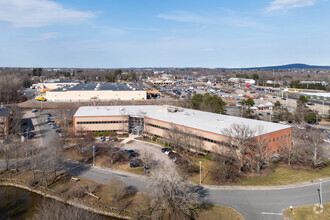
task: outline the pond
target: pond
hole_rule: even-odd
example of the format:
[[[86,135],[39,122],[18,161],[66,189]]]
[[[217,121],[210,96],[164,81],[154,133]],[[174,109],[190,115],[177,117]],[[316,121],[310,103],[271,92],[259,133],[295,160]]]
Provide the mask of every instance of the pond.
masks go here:
[[[43,197],[37,194],[19,188],[13,187],[0,187],[0,220],[6,219],[17,220],[27,219],[31,218],[37,210],[37,205],[46,200]],[[101,219],[112,220],[116,220],[117,218],[108,217],[102,216]]]

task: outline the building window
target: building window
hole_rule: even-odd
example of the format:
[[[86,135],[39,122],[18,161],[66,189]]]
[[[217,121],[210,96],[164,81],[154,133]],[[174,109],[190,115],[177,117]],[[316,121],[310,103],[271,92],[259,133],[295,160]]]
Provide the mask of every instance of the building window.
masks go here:
[[[277,141],[279,141],[279,137],[277,137]]]
[[[269,143],[271,143],[271,140],[269,140]]]
[[[275,138],[273,138],[273,142],[275,142]]]

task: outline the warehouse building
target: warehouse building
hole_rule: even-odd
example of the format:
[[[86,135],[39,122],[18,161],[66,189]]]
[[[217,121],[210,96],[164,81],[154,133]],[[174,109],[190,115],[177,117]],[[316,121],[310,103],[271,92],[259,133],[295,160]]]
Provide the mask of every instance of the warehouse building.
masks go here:
[[[141,106],[111,106],[97,107],[99,106],[80,107],[75,114],[73,120],[73,129],[76,134],[90,132],[100,132],[113,131],[119,133],[128,133],[138,135],[145,135],[166,138],[167,134],[175,129],[189,133],[189,137],[195,140],[195,144],[202,142],[202,148],[206,151],[213,151],[221,146],[225,149],[224,144],[227,140],[224,130],[229,128],[234,124],[240,124],[247,125],[252,129],[259,129],[258,137],[262,137],[267,143],[273,154],[279,154],[292,144],[292,129],[290,126],[268,122],[257,120],[248,119],[213,113],[181,108],[172,106],[143,105]]]
[[[78,85],[62,87],[49,91],[47,91],[45,97],[48,101],[53,102],[80,102],[99,101],[122,100],[144,100],[148,97],[146,91],[133,84],[78,84]]]
[[[32,85],[32,88],[34,88],[38,90],[39,91],[48,91],[56,89],[63,87],[73,86],[77,85],[81,83],[81,81],[73,80],[66,80],[56,79],[52,79],[50,80],[46,80],[46,81],[35,84]]]

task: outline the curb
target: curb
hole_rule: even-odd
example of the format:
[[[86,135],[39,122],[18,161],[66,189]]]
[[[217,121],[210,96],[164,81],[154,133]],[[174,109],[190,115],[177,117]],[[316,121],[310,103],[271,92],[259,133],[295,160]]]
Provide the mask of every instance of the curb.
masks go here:
[[[283,190],[288,189],[305,187],[314,185],[318,185],[320,183],[319,180],[313,180],[313,182],[309,181],[310,182],[305,182],[301,183],[286,185],[266,186],[225,186],[205,185],[200,185],[203,187],[207,189],[216,190]],[[323,179],[322,183],[325,183],[330,182],[330,177],[328,177]]]

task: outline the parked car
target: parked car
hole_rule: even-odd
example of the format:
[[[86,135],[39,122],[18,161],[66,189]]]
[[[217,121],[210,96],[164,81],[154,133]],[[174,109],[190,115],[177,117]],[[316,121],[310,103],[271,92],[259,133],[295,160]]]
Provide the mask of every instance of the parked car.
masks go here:
[[[105,141],[105,137],[103,136],[101,136],[99,140],[101,142]]]
[[[130,167],[133,168],[138,167],[142,167],[143,165],[142,160],[138,158],[136,159],[131,159],[130,162]]]
[[[117,142],[118,140],[118,138],[112,138],[111,141]]]
[[[29,139],[33,138],[35,136],[34,132],[27,132],[29,133],[25,133],[23,136],[28,138]]]
[[[288,124],[284,121],[279,121],[280,124],[285,124],[283,125]]]
[[[56,132],[57,133],[61,133],[62,130],[61,129],[57,129]]]
[[[316,105],[314,103],[310,102],[308,103],[306,104],[308,105]]]
[[[280,99],[285,100],[287,99],[283,97]]]
[[[173,150],[169,148],[163,148],[160,150],[164,153],[169,152],[167,154]]]
[[[324,142],[329,143],[330,143],[330,139],[328,138],[329,139],[324,139]]]
[[[124,153],[125,152],[131,153],[136,151],[129,149],[128,149],[124,149]]]
[[[59,127],[56,123],[52,123],[54,124],[51,124],[51,128],[54,129],[60,128]]]
[[[36,108],[33,108],[32,111],[32,113],[34,113],[38,111]]]
[[[139,155],[138,153],[134,151],[135,152],[131,152],[129,156],[129,158],[136,157],[140,156]]]
[[[105,140],[105,141],[109,142],[107,141],[110,141],[110,137],[106,137]]]
[[[47,118],[46,120],[46,124],[47,123],[55,122],[50,118]]]

